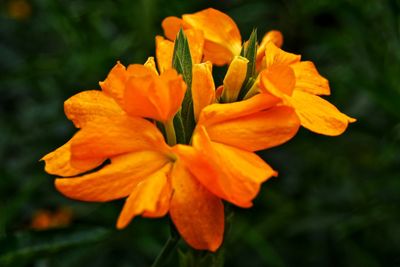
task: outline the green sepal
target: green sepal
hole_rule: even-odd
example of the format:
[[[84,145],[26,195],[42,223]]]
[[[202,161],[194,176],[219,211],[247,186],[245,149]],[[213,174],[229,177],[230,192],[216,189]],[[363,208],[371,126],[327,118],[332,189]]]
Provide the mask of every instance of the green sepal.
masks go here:
[[[258,30],[254,29],[251,34],[247,43],[242,49],[244,52],[244,57],[248,59],[249,61],[247,67],[247,71],[246,78],[239,94],[238,100],[242,100],[247,93],[249,89],[250,89],[254,82],[256,74],[256,67],[257,45],[257,31]]]
[[[176,129],[178,135],[181,135],[178,137],[177,135],[177,142],[180,143],[188,144],[195,126],[195,122],[191,89],[192,77],[192,61],[188,42],[187,38],[182,29],[178,33],[175,43],[172,63],[173,67],[178,73],[182,74],[184,80],[187,86],[187,89],[182,103],[182,107],[180,111],[176,122],[174,118],[174,125],[177,127],[181,127],[183,124],[183,131],[180,129]]]

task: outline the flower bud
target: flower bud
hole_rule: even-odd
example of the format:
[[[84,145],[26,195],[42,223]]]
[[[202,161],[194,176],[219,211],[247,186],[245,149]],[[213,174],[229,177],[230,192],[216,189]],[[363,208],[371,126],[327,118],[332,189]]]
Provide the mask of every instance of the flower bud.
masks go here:
[[[235,56],[229,67],[224,79],[223,84],[224,88],[222,94],[222,100],[227,103],[236,101],[245,80],[247,72],[247,65],[249,61],[245,58],[240,56]]]

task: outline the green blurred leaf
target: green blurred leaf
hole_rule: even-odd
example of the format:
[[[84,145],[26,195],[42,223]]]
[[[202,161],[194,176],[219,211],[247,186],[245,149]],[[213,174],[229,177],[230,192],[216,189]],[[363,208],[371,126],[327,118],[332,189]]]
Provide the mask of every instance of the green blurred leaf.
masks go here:
[[[246,77],[238,97],[239,100],[243,99],[246,94],[254,83],[254,79],[253,79],[256,74],[256,66],[257,44],[257,31],[258,30],[254,29],[251,34],[248,41],[246,43],[242,49],[244,57],[248,59],[249,61],[247,66],[247,70]]]
[[[12,266],[17,262],[27,261],[38,257],[56,253],[66,249],[92,243],[98,242],[107,238],[111,231],[103,228],[93,228],[89,229],[67,229],[43,231],[27,231],[19,232],[0,240],[0,266]]]

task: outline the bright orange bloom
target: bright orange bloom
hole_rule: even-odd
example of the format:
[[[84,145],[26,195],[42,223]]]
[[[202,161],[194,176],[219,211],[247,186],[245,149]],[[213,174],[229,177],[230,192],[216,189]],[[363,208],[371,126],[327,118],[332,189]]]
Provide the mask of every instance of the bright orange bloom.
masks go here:
[[[171,40],[175,40],[177,34],[180,28],[187,29],[194,29],[203,33],[205,41],[204,44],[204,61],[211,61],[213,64],[220,65],[228,64],[232,60],[234,56],[240,54],[242,42],[240,33],[238,28],[234,21],[227,15],[217,10],[209,8],[193,14],[186,14],[182,16],[182,20],[176,17],[168,17],[161,23],[166,37]]]
[[[349,122],[354,122],[355,120],[342,113],[334,106],[327,101],[317,95],[330,95],[330,90],[329,85],[327,80],[319,74],[314,64],[310,61],[301,61],[301,56],[285,52],[279,48],[272,42],[268,42],[266,46],[265,57],[265,64],[266,68],[260,74],[260,83],[261,91],[274,96],[282,100],[285,105],[293,107],[301,121],[302,126],[314,132],[333,136],[342,134],[347,127]]]

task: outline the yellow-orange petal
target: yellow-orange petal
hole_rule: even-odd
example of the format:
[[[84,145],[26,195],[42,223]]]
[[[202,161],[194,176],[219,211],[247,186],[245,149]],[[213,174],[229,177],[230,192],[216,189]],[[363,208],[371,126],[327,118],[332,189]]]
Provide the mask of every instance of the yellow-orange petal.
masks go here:
[[[155,57],[149,57],[145,63],[144,66],[148,68],[153,71],[156,75],[159,75],[154,58]]]
[[[59,178],[55,180],[55,185],[58,191],[70,198],[85,201],[103,202],[121,198],[128,196],[134,189],[136,185],[148,176],[161,168],[170,161],[162,153],[151,151],[141,151],[112,158],[111,164],[105,166],[101,170],[78,177],[70,178]]]
[[[241,50],[241,36],[238,28],[234,21],[227,15],[219,11],[212,8],[209,8],[193,14],[187,14],[182,16],[183,20],[188,26],[188,27],[203,31],[205,40],[205,55],[207,54],[207,60],[219,65],[229,63],[235,55],[239,55]],[[222,49],[217,50],[215,46],[210,51],[209,43],[222,48],[230,54],[224,53],[225,58],[223,58],[216,53],[213,57],[209,52],[220,52]],[[212,60],[214,56],[218,59],[218,63]]]
[[[153,77],[147,76],[139,78],[131,78],[127,83],[124,101],[124,109],[129,115],[155,119],[161,122],[165,122],[171,120],[180,107],[186,90],[186,85],[183,80],[182,76],[177,73],[173,68],[165,71],[159,76],[155,76]]]
[[[105,158],[100,158],[82,159],[77,162],[78,167],[72,164],[71,163],[71,140],[65,144],[57,149],[51,152],[44,156],[41,160],[45,160],[45,171],[50,174],[57,175],[65,177],[70,176],[74,176],[83,173],[92,169],[102,164]]]
[[[229,66],[226,74],[223,81],[223,85],[222,100],[227,103],[234,102],[236,101],[245,80],[247,72],[247,67],[249,60],[246,58],[239,56],[235,56]]]
[[[125,114],[121,107],[116,103],[114,99],[108,96],[101,91],[93,90],[84,91],[73,96],[64,102],[64,111],[68,119],[72,121],[77,128],[82,128],[87,122],[95,119],[99,117],[112,117],[121,115]]]
[[[296,114],[292,108],[283,106],[277,106],[264,111],[257,112],[252,114],[217,123],[206,128],[209,136],[212,141],[221,143],[249,151],[257,151],[277,146],[286,142],[292,138],[297,132],[300,126],[300,122]]]
[[[193,136],[193,143],[194,149],[186,146],[178,146],[174,147],[175,151],[198,181],[212,193],[240,207],[248,207],[252,206],[252,201],[258,193],[261,183],[272,176],[277,175],[275,171],[259,157],[254,153],[239,149],[235,147],[213,142],[208,137],[204,127],[197,128]]]
[[[261,91],[269,93],[274,96],[281,98],[285,95],[291,95],[295,87],[296,81],[295,75],[293,70],[289,66],[285,65],[273,65],[268,68],[264,70],[260,73],[260,87]]]
[[[293,70],[296,78],[295,90],[299,90],[310,93],[316,95],[330,95],[330,89],[328,80],[320,75],[317,70],[313,62],[309,61],[304,61],[293,64],[290,66]]]
[[[127,76],[126,69],[124,65],[123,65],[118,61],[117,63],[112,69],[105,80],[99,83],[104,93],[105,93],[113,98],[121,105],[123,102],[123,95],[125,88],[125,83],[128,77]]]
[[[302,56],[286,52],[279,48],[272,42],[268,42],[266,45],[265,54],[266,63],[266,67],[268,68],[273,65],[289,65],[295,63],[300,62]]]
[[[325,135],[334,136],[342,134],[346,129],[349,122],[354,122],[355,120],[342,113],[332,104],[320,97],[304,92],[297,90],[295,90],[292,96],[287,98],[287,100],[294,108],[300,119],[302,126],[314,132]]]
[[[164,31],[164,34],[169,40],[174,41],[176,38],[178,33],[181,28],[183,29],[184,28],[184,24],[183,20],[177,17],[171,16],[166,18],[162,21],[162,27]]]
[[[201,62],[203,56],[204,42],[205,42],[203,32],[199,30],[193,29],[188,29],[184,31],[187,37],[188,42],[192,60],[193,65]]]
[[[174,192],[171,200],[170,209],[170,215],[179,233],[188,244],[195,249],[215,251],[219,248],[223,240],[224,224],[224,208],[221,200],[212,194],[203,186],[195,178],[182,163],[178,160],[174,165],[171,175],[172,183]]]
[[[265,56],[265,52],[266,46],[268,42],[272,42],[273,43],[279,48],[282,46],[283,42],[283,36],[281,32],[276,30],[271,30],[265,34],[257,50],[256,63],[256,68],[257,70],[261,70],[262,66],[262,62]]]
[[[174,47],[174,43],[169,40],[164,39],[162,36],[156,36],[156,56],[158,67],[159,72],[162,73],[167,70],[172,68],[172,63]]]
[[[168,148],[161,133],[154,124],[142,118],[136,117],[122,116],[114,118],[99,118],[90,122],[73,137],[71,147],[72,155],[72,159],[108,158],[125,153],[142,150],[151,150],[166,151]]]
[[[213,104],[208,106],[204,108],[200,114],[200,118],[198,124],[204,125],[207,127],[210,125],[217,124],[224,121],[231,120],[237,118],[255,113],[271,107],[277,104],[281,100],[277,98],[267,94],[258,94],[248,99],[238,102],[223,104]]]
[[[211,62],[205,62],[207,63],[194,64],[192,70],[192,93],[194,113],[196,121],[198,120],[201,110],[205,107],[215,102],[215,86],[212,74],[212,66]]]
[[[117,222],[117,228],[120,229],[126,227],[135,216],[142,214],[146,212],[153,213],[158,211],[158,204],[161,199],[166,197],[163,194],[163,193],[169,197],[171,196],[171,186],[167,184],[169,183],[167,176],[171,169],[172,163],[168,163],[158,170],[151,174],[147,177],[142,178],[142,181],[136,184],[133,189],[129,196],[126,200]],[[164,188],[169,188],[170,190],[164,193]]]

